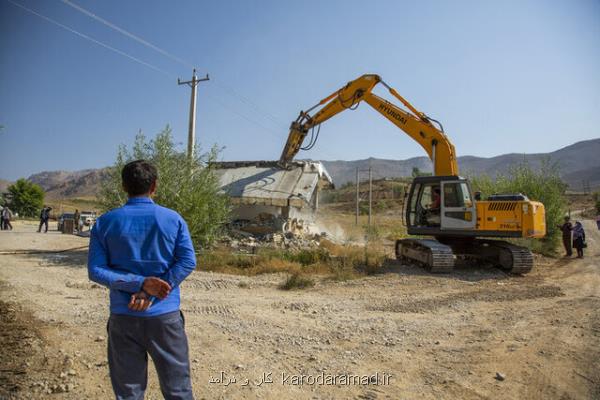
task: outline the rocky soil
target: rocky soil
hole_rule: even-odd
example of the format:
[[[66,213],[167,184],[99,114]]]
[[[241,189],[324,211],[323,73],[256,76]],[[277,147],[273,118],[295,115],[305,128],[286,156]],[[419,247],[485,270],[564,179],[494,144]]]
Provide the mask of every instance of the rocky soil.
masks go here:
[[[183,307],[190,344],[194,390],[198,399],[519,399],[600,399],[600,238],[594,224],[586,222],[589,247],[584,260],[538,258],[534,271],[525,277],[507,275],[495,269],[464,268],[445,276],[431,275],[414,266],[394,265],[387,274],[343,282],[320,279],[314,288],[288,292],[277,289],[284,275],[245,277],[210,273],[197,270],[183,285]],[[15,231],[0,231],[0,399],[111,399],[106,358],[106,323],[108,312],[108,291],[87,279],[85,247],[88,239],[52,232],[38,235],[33,224],[15,223]],[[156,374],[151,366],[147,399],[161,399]],[[60,253],[49,253],[44,251],[74,249]],[[14,254],[17,249],[27,254]]]

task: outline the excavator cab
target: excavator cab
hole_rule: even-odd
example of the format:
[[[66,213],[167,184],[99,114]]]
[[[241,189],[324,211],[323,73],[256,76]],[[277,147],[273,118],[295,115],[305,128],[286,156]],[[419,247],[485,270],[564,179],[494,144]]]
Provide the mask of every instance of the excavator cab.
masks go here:
[[[457,176],[428,176],[415,178],[411,186],[406,204],[406,219],[408,233],[416,235],[432,235],[452,233],[470,235],[475,229],[477,219],[475,203],[467,180]]]

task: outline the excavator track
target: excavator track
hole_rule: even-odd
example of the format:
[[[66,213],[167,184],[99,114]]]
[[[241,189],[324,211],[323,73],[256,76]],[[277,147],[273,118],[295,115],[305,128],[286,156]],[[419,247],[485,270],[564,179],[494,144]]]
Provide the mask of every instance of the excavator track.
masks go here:
[[[431,239],[404,239],[396,241],[396,256],[399,261],[409,260],[421,264],[429,271],[435,273],[447,273],[452,271],[454,267],[456,258],[451,247]]]
[[[534,258],[532,253],[528,248],[512,244],[504,241],[490,240],[480,240],[476,241],[482,256],[487,259],[495,265],[511,273],[518,274],[526,274],[532,270],[534,262]]]
[[[503,241],[494,240],[476,239],[467,246],[460,242],[444,244],[432,239],[405,239],[396,241],[396,258],[400,261],[416,262],[432,273],[447,273],[453,270],[457,256],[469,258],[483,259],[508,272],[515,274],[526,274],[532,270],[534,261],[533,255],[529,249]]]

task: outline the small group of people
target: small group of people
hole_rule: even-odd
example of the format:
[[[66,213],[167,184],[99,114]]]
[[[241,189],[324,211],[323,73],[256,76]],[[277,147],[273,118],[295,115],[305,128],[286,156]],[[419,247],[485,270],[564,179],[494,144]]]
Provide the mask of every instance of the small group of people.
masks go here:
[[[571,257],[573,253],[572,248],[574,247],[577,252],[577,258],[583,258],[584,254],[583,249],[587,247],[584,228],[580,221],[576,221],[574,226],[570,221],[570,217],[566,216],[564,222],[559,228],[562,232],[563,245],[566,252],[566,257]]]
[[[13,216],[13,214],[11,210],[6,206],[4,206],[0,211],[0,229],[3,230],[12,230],[13,228],[11,222],[10,222]]]

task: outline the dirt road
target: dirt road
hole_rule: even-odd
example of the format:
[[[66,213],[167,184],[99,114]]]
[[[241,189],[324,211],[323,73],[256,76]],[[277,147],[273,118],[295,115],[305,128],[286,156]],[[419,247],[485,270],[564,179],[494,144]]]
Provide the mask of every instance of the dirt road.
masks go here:
[[[600,399],[600,238],[594,224],[586,222],[589,246],[585,260],[539,258],[533,272],[525,277],[512,277],[494,269],[461,269],[448,276],[430,275],[415,267],[396,265],[386,274],[344,282],[322,280],[309,290],[286,292],[277,289],[283,275],[243,277],[196,271],[183,285],[183,305],[192,359],[194,390],[198,399],[500,399]],[[0,366],[0,398],[109,399],[111,395],[105,352],[108,291],[88,280],[85,249],[61,253],[0,254]],[[13,232],[0,231],[0,250],[54,250],[86,246],[87,239],[53,233],[35,234],[33,225],[17,223]],[[155,372],[151,367],[148,399],[161,399]]]

